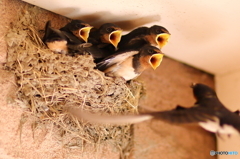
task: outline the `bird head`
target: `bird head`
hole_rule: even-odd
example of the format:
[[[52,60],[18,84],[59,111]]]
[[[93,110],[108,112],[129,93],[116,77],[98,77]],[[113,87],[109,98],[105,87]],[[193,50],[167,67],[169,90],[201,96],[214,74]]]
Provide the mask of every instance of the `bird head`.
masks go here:
[[[116,25],[111,23],[106,23],[102,25],[99,29],[100,34],[102,42],[104,43],[108,43],[112,44],[116,49],[117,47],[119,42],[120,42],[122,34],[122,29]]]
[[[80,20],[73,20],[68,24],[69,26],[69,28],[72,33],[80,39],[84,40],[82,41],[88,42],[88,39],[90,31],[93,27],[86,23]]]
[[[194,83],[190,86],[193,88],[193,92],[194,96],[198,101],[202,99],[211,98],[216,98],[217,96],[215,91],[211,88],[206,85],[198,83]]]
[[[159,67],[162,61],[164,55],[161,51],[161,50],[153,46],[150,45],[146,45],[142,47],[139,52],[140,59],[145,66],[149,66],[153,68],[154,70],[158,67]]]
[[[150,34],[156,43],[159,47],[160,48],[162,48],[167,44],[171,34],[169,33],[167,29],[161,26],[155,25],[153,25],[149,30]]]

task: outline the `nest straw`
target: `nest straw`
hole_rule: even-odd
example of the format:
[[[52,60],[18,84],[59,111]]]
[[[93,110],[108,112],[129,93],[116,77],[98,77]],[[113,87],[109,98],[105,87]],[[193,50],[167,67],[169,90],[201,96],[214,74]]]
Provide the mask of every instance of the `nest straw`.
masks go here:
[[[119,114],[127,114],[136,113],[138,102],[142,92],[142,84],[133,80],[129,85],[124,79],[115,77],[106,77],[103,73],[98,70],[94,69],[95,65],[91,56],[87,55],[70,56],[62,54],[55,54],[46,48],[38,34],[38,30],[34,27],[35,19],[34,9],[31,10],[25,11],[19,16],[18,21],[13,24],[6,36],[8,47],[8,54],[7,61],[5,68],[15,73],[18,87],[17,96],[17,101],[21,101],[26,109],[28,111],[42,123],[47,122],[54,123],[59,130],[63,132],[61,137],[68,135],[79,139],[79,143],[85,142],[98,143],[109,141],[114,144],[116,148],[121,149],[122,156],[130,151],[129,145],[131,145],[133,134],[131,125],[123,125],[119,126],[109,125],[97,125],[76,120],[67,114],[64,110],[65,107],[70,105],[75,107],[79,107],[86,110],[96,113]],[[70,147],[70,143],[64,145]],[[77,145],[82,148],[83,145]]]

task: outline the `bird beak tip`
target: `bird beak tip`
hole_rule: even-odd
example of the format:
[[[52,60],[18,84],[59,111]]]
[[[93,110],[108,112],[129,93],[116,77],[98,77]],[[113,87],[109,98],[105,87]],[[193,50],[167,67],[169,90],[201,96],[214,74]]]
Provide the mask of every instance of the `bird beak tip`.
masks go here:
[[[113,32],[109,35],[109,40],[111,44],[115,47],[116,50],[118,46],[119,41],[120,42],[122,34],[122,30],[118,30]]]
[[[166,33],[162,33],[162,34],[157,35],[156,39],[157,45],[158,43],[159,48],[162,48],[167,44],[170,37],[170,34]]]
[[[90,31],[93,27],[91,26],[87,26],[89,27],[85,27],[79,30],[79,36],[86,42],[88,42],[88,39]]]
[[[149,62],[152,68],[155,70],[159,67],[162,61],[164,54],[158,53],[159,54],[155,54],[151,56]]]

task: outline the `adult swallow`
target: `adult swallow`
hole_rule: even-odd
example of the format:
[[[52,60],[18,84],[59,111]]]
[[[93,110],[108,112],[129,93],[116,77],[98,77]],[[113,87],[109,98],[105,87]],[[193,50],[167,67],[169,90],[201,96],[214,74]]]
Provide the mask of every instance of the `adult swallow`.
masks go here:
[[[127,81],[135,78],[141,74],[145,69],[150,68],[156,69],[161,63],[163,56],[164,56],[160,49],[150,45],[144,45],[139,51],[137,50],[131,50],[124,52],[117,52],[114,54],[106,58],[102,61],[98,63],[97,64],[97,69],[101,70],[107,74],[112,74],[115,76],[123,77]]]
[[[49,21],[48,21],[45,26],[45,33],[43,38],[43,42],[46,44],[49,49],[56,53],[61,53],[66,54],[68,52],[67,43],[67,38],[60,30],[52,28],[51,26],[51,22]]]
[[[149,44],[153,46],[159,47],[160,49],[164,47],[167,44],[171,34],[169,32],[167,29],[161,26],[155,25],[153,25],[153,26],[149,28],[147,27],[140,27],[123,36],[119,44],[119,50],[124,50],[129,48],[140,49],[142,45]]]
[[[119,42],[120,42],[122,33],[122,29],[116,25],[111,23],[106,23],[102,25],[97,29],[95,28],[91,30],[90,35],[90,43],[94,44],[92,45],[96,45],[100,48],[103,48],[109,45],[109,44],[113,46],[116,50]]]
[[[239,111],[233,112],[226,108],[219,100],[215,91],[206,85],[202,84],[193,84],[192,86],[193,90],[193,94],[196,100],[195,104],[191,107],[185,107],[178,105],[174,110],[164,111],[145,113],[137,115],[115,116],[101,116],[79,111],[79,109],[77,114],[71,113],[76,117],[94,122],[103,123],[115,124],[132,123],[136,123],[151,119],[163,120],[164,121],[173,124],[181,124],[196,123],[206,130],[217,134],[217,135],[221,134],[225,134],[229,135],[234,134],[239,134],[240,130],[240,120]]]
[[[77,37],[84,42],[88,42],[88,39],[90,31],[93,27],[91,26],[87,23],[80,20],[72,20],[72,21],[64,26],[65,27],[60,28],[60,30],[66,32],[71,33]]]
[[[209,87],[203,84],[193,84],[192,89],[193,87],[193,92],[196,102],[193,107],[189,108],[184,108],[186,107],[179,106],[172,110],[159,113],[154,113],[150,114],[155,118],[167,121],[171,123],[192,123],[194,122],[199,124],[203,128],[211,132],[218,134],[229,134],[227,135],[235,134],[239,134],[240,130],[240,118],[237,111],[233,112],[226,108],[219,100],[215,91]]]

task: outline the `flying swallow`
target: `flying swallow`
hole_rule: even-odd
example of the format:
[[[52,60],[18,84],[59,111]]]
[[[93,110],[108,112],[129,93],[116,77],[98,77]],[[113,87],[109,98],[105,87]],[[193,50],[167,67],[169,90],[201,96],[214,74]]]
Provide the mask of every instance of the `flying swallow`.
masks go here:
[[[216,92],[211,88],[206,85],[202,84],[193,84],[192,86],[193,90],[193,94],[196,100],[195,104],[191,107],[185,107],[178,105],[175,109],[167,111],[151,112],[137,115],[115,116],[101,116],[79,111],[77,114],[71,113],[79,118],[94,122],[101,123],[117,124],[130,123],[136,123],[151,119],[163,120],[164,121],[173,124],[181,124],[196,123],[206,130],[218,134],[216,135],[225,134],[229,135],[234,134],[239,134],[240,130],[240,120],[239,111],[232,112],[223,105],[218,98]]]
[[[140,27],[123,36],[122,36],[121,40],[119,44],[119,50],[124,50],[130,48],[138,49],[142,46],[146,44],[149,44],[153,46],[159,47],[160,49],[164,47],[167,43],[171,35],[167,29],[161,26],[155,25],[153,25],[153,26],[149,28],[147,27]]]
[[[196,102],[193,107],[189,108],[187,108],[180,106],[172,110],[159,113],[154,113],[150,114],[153,115],[155,119],[159,118],[159,119],[167,121],[171,123],[175,123],[179,124],[184,123],[191,123],[195,122],[197,123],[203,128],[211,132],[218,134],[229,134],[227,135],[235,134],[239,134],[240,130],[240,118],[238,114],[238,111],[234,112],[231,111],[224,106],[219,100],[215,91],[209,87],[203,84],[192,84],[193,92]]]
[[[161,63],[163,56],[164,56],[160,49],[150,45],[144,45],[139,51],[137,50],[131,50],[124,52],[117,52],[114,54],[106,58],[97,64],[97,69],[106,73],[107,74],[112,74],[115,76],[123,77],[127,81],[135,78],[141,74],[145,69],[150,68],[156,69]]]
[[[45,33],[43,38],[43,42],[46,44],[49,49],[56,53],[61,53],[66,54],[68,52],[67,43],[67,38],[60,30],[52,28],[51,26],[51,22],[49,21],[48,21],[45,26]]]
[[[90,31],[93,27],[86,23],[80,20],[72,20],[72,21],[64,26],[65,27],[60,28],[60,30],[66,32],[71,33],[77,37],[83,42],[88,42],[89,35]]]

